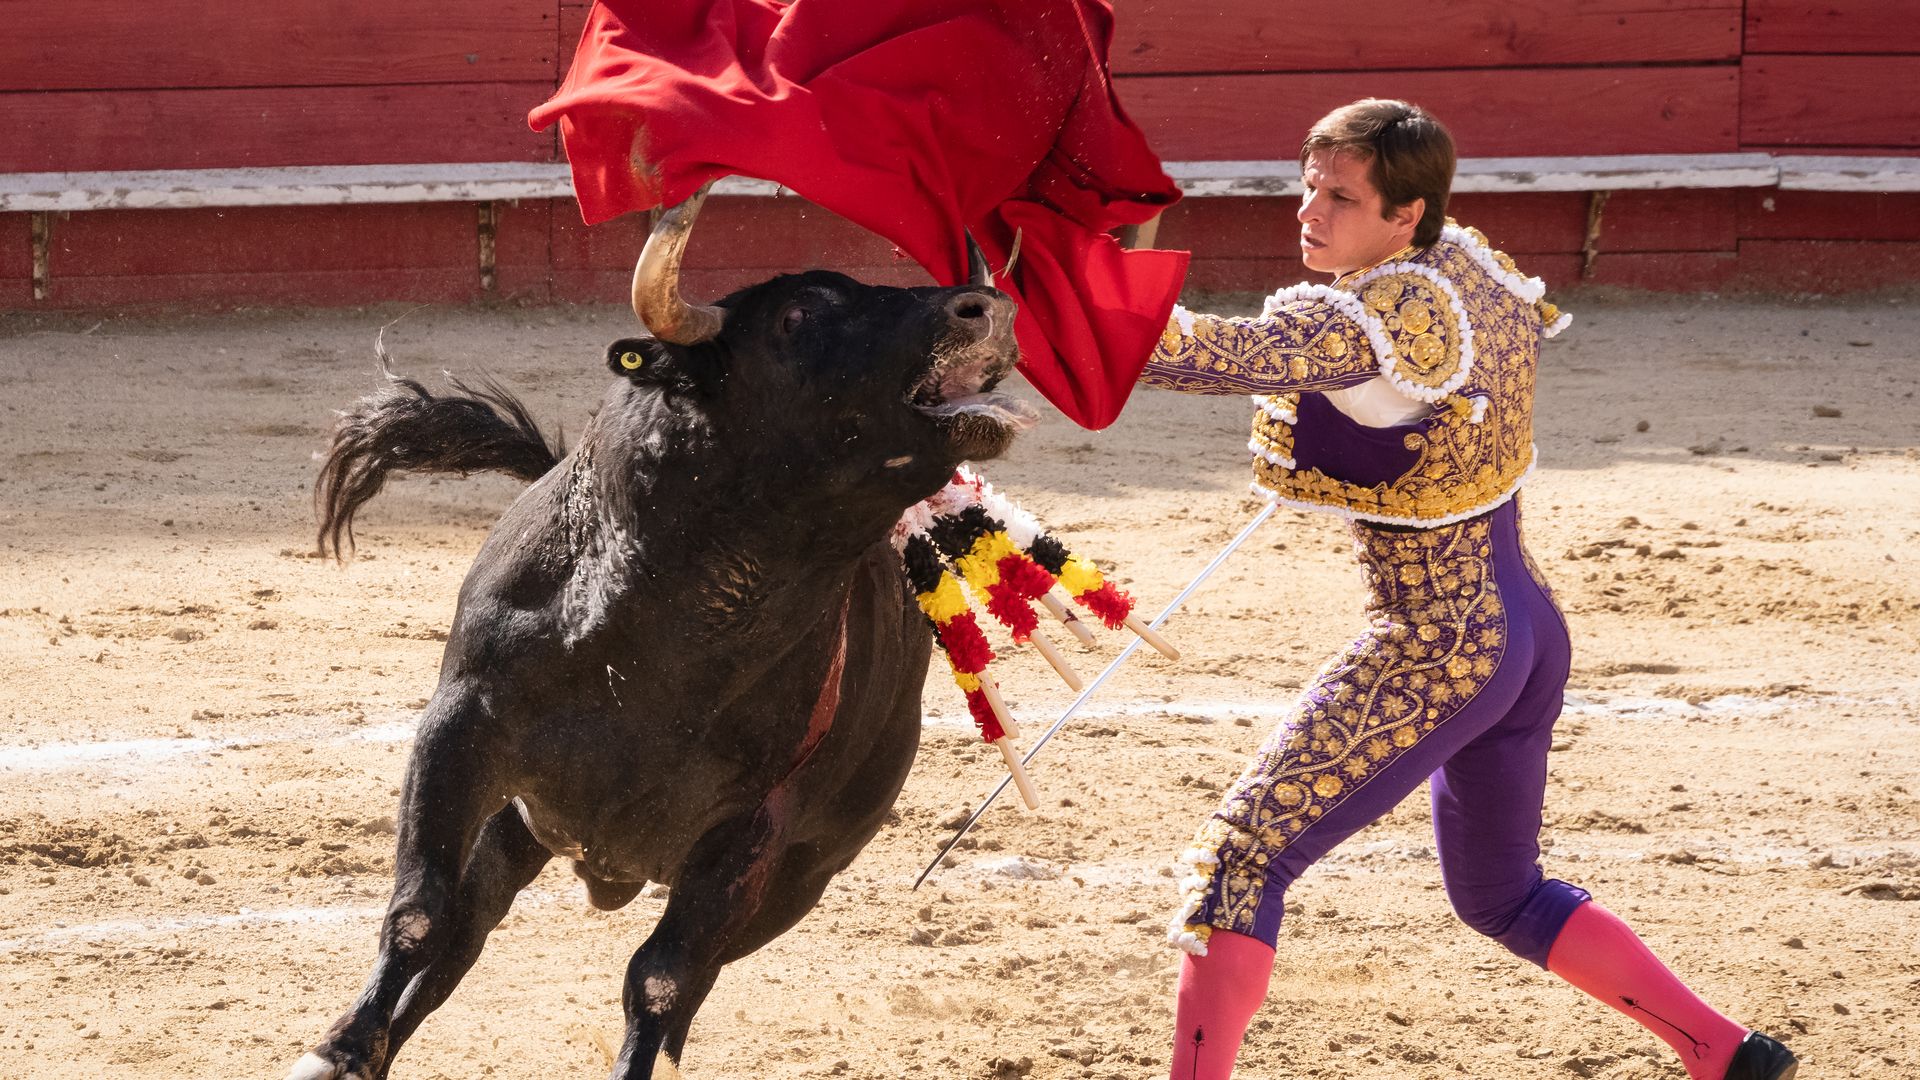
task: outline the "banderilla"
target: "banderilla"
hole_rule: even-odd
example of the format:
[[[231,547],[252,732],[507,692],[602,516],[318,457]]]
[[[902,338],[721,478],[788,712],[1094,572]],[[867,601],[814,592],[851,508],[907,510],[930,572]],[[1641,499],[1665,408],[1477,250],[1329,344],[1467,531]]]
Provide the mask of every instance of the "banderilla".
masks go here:
[[[1209,576],[1276,510],[1278,503],[1270,501],[1193,579],[1148,625],[1150,629],[1158,629]],[[1110,676],[1121,667],[1144,642],[1144,638],[1136,636],[1104,670],[1086,686],[1055,722],[1029,748],[1022,759],[1022,765],[1029,764],[1051,738],[1072,718]],[[1013,780],[1010,774],[1000,782],[916,879],[912,887],[915,891],[968,832]]]

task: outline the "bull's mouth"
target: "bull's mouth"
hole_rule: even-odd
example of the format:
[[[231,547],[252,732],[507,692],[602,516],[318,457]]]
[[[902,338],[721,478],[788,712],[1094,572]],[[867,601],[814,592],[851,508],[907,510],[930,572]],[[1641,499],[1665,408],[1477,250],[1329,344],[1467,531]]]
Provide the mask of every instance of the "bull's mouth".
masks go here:
[[[936,353],[934,364],[907,394],[907,404],[942,427],[957,454],[968,460],[988,459],[1004,451],[1016,435],[1036,423],[1040,415],[1029,403],[994,390],[1014,366],[1016,351],[1010,343],[989,340],[955,351]]]
[[[909,393],[909,403],[923,414],[937,418],[967,415],[987,416],[1022,429],[1038,420],[1038,413],[1024,401],[994,391],[1013,366],[1013,360],[1001,350],[976,347],[954,355],[936,358],[935,363]]]

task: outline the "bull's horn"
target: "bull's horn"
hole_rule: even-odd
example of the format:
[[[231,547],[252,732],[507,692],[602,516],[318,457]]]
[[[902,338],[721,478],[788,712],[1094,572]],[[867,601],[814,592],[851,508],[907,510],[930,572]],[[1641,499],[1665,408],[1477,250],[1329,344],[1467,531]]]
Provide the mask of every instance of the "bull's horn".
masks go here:
[[[637,262],[632,283],[632,303],[635,314],[654,337],[665,342],[684,345],[698,344],[718,336],[725,315],[717,306],[698,306],[688,303],[680,293],[679,282],[682,258],[696,216],[711,185],[707,184],[682,203],[665,212],[654,227]]]
[[[969,284],[976,287],[992,287],[992,275],[984,253],[969,231],[966,235],[969,272]]]

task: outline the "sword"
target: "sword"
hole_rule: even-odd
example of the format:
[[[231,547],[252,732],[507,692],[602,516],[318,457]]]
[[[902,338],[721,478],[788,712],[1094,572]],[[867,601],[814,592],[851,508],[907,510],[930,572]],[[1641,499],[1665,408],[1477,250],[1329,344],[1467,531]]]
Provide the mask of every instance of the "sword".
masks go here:
[[[1158,629],[1183,603],[1278,507],[1278,502],[1269,502],[1193,579],[1148,625],[1149,629]],[[1041,749],[1103,684],[1145,642],[1145,638],[1136,635],[1120,654],[1094,679],[1087,685],[1054,723],[1037,739],[1021,760],[1023,765],[1031,762]],[[934,859],[915,880],[911,890],[916,890],[967,833],[1014,779],[1010,775],[1003,778]]]

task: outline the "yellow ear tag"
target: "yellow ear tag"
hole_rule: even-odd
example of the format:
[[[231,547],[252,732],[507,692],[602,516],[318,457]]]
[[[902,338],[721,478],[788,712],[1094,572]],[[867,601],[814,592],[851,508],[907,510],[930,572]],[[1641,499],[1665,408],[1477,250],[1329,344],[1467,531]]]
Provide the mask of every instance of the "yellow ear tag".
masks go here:
[[[627,351],[620,354],[619,361],[622,367],[628,370],[638,370],[644,365],[644,356],[636,351]]]

